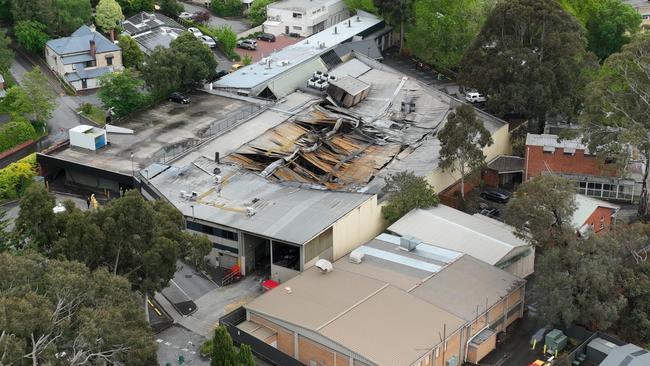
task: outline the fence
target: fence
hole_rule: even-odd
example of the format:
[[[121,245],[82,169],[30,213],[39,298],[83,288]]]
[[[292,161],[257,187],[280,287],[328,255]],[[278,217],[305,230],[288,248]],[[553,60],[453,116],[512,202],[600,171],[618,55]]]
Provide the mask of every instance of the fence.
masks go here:
[[[219,321],[220,325],[226,328],[232,339],[235,344],[248,344],[251,348],[254,354],[274,365],[281,366],[305,366],[302,363],[290,356],[278,350],[274,347],[237,328],[236,325],[246,320],[246,311],[242,306],[232,312],[225,315]]]

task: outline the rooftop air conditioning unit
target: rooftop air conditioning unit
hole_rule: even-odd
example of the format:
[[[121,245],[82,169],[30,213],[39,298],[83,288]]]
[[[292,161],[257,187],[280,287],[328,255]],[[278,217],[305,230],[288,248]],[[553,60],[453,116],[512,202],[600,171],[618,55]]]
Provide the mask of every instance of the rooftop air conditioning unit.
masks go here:
[[[418,245],[422,243],[422,241],[412,236],[407,236],[400,237],[400,247],[399,247],[401,250],[410,251],[414,250],[417,246]]]
[[[356,264],[360,264],[361,263],[364,256],[364,254],[363,252],[358,250],[355,250],[351,252],[349,256],[349,261],[352,263]]]
[[[324,259],[319,259],[315,264],[316,267],[324,274],[332,271],[333,267],[332,263]]]

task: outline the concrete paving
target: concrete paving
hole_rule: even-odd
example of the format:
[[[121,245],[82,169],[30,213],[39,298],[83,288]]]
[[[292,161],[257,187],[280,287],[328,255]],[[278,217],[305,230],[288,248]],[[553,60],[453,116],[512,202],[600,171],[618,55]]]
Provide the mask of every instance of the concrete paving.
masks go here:
[[[208,21],[208,26],[218,26],[227,25],[231,27],[236,34],[241,33],[251,28],[251,27],[246,18],[230,18],[228,19],[215,16],[210,10],[210,17]],[[206,11],[207,9],[206,7],[196,4],[182,3],[185,11],[191,13]]]
[[[208,366],[210,361],[200,356],[199,352],[200,346],[208,339],[194,333],[177,325],[175,325],[167,329],[156,335],[156,341],[158,344],[158,349],[157,353],[158,359],[158,363],[162,366],[167,364],[178,365],[179,356],[183,356],[185,364],[198,365],[203,365]]]
[[[5,210],[6,214],[5,218],[8,223],[7,230],[13,230],[14,226],[14,221],[18,216],[20,212],[19,201],[15,201],[2,206],[0,206],[0,210]],[[57,203],[62,202],[66,200],[70,200],[75,203],[76,207],[82,210],[87,210],[87,205],[85,199],[80,197],[76,196],[62,194],[56,193],[55,198]]]

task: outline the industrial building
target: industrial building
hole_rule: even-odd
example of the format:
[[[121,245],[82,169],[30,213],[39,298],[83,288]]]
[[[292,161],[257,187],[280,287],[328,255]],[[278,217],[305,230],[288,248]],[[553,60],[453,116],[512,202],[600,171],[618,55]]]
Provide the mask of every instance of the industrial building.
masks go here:
[[[336,262],[317,265],[245,305],[245,318],[238,324],[229,326],[229,331],[237,339],[244,333],[251,339],[254,351],[265,352],[272,348],[307,365],[400,365],[440,366],[459,365],[466,361],[477,363],[496,346],[496,335],[523,315],[525,281],[465,254],[424,243],[416,239],[382,234]]]
[[[426,209],[416,209],[410,212],[389,227],[388,231],[402,236],[407,235],[413,235],[428,243],[444,248],[468,254],[486,263],[497,267],[522,278],[526,277],[534,272],[535,247],[531,244],[514,235],[514,228],[498,221],[479,214],[471,215],[444,205]]]

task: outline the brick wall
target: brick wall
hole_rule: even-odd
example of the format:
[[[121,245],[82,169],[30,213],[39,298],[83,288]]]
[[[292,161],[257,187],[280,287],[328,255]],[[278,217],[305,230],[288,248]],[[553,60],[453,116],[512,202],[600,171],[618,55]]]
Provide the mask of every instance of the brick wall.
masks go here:
[[[525,179],[530,179],[536,177],[549,170],[553,172],[580,174],[596,176],[615,176],[617,173],[615,169],[605,167],[594,155],[585,155],[583,150],[576,150],[574,154],[564,154],[564,148],[556,148],[554,152],[544,152],[542,146],[527,146],[525,154],[525,168],[527,171],[524,175]]]
[[[614,210],[610,208],[602,207],[598,207],[589,217],[583,224],[588,224],[592,225],[594,232],[598,234],[604,233],[610,230],[610,228],[612,221],[611,217],[614,212]],[[602,222],[603,226],[601,229],[601,218],[603,219]]]
[[[261,317],[257,315],[250,313],[250,320],[254,322],[267,327],[277,332],[277,349],[293,357],[294,355],[294,338],[293,333],[276,324]]]
[[[337,358],[337,365],[340,365],[337,357],[334,351],[318,344],[300,335],[298,339],[299,349],[299,361],[309,366],[310,361],[314,361],[318,365],[334,366],[335,358]],[[341,365],[347,365],[350,363],[347,357]]]

